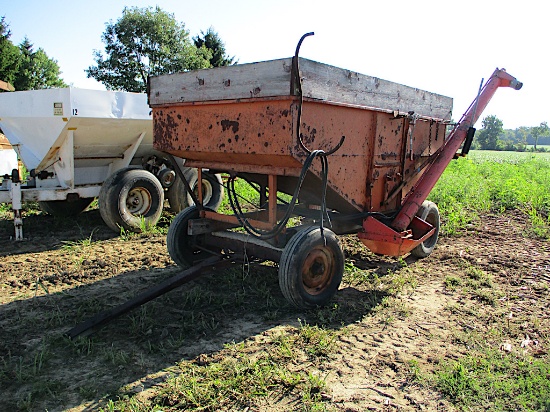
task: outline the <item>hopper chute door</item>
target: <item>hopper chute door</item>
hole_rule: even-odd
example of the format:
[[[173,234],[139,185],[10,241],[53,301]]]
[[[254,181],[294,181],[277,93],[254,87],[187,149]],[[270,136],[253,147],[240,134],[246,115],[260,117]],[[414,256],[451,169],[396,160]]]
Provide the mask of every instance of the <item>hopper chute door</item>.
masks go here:
[[[370,191],[370,210],[377,211],[396,210],[401,200],[399,195],[393,195],[401,185],[403,178],[403,170],[404,158],[406,150],[407,120],[402,117],[396,117],[386,113],[378,113],[377,116],[375,137],[373,143],[373,158],[372,167],[369,185]]]

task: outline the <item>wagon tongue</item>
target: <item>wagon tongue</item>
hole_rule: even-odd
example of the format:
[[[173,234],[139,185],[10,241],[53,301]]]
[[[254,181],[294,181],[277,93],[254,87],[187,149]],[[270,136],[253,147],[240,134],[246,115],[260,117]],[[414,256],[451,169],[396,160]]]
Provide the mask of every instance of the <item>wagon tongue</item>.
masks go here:
[[[122,315],[196,278],[207,272],[216,271],[233,263],[234,259],[228,259],[218,256],[212,256],[190,268],[181,272],[174,276],[134,297],[123,304],[100,313],[86,320],[75,326],[65,334],[70,338],[75,339],[80,336],[83,337],[90,335],[109,322]]]

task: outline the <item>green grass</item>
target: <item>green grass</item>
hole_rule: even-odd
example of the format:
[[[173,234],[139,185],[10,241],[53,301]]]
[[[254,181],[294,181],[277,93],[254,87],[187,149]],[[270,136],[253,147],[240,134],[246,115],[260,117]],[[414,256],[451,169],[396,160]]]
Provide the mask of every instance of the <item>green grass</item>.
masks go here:
[[[22,204],[22,209],[24,216],[36,215],[41,212],[39,207],[38,202],[26,202]],[[13,219],[13,212],[11,203],[0,203],[0,219],[5,220],[9,220]]]
[[[198,410],[203,411],[229,410],[254,408],[265,402],[274,401],[279,397],[292,394],[300,401],[302,411],[325,411],[321,393],[325,388],[325,377],[299,366],[301,363],[314,362],[318,359],[330,356],[335,350],[336,332],[302,322],[299,328],[287,328],[266,342],[264,351],[249,353],[245,343],[227,345],[225,349],[218,353],[210,356],[202,355],[193,360],[180,362],[177,366],[177,373],[165,382],[154,398],[144,401],[140,404],[129,395],[121,395],[118,401],[110,400],[104,411]]]
[[[243,179],[237,179],[235,182],[235,189],[239,196],[239,202],[243,208],[252,207],[259,207],[259,199],[260,197],[258,191],[254,189],[254,187],[249,184]],[[227,195],[225,195],[219,208],[218,212],[226,214],[233,214]]]
[[[146,221],[142,215],[140,218],[139,231],[126,230],[123,226],[119,226],[120,231],[119,235],[120,239],[124,241],[128,241],[137,238],[147,237],[153,235],[167,235],[169,225],[173,216],[173,215],[167,212],[164,212],[159,220],[156,225],[152,225]]]
[[[473,352],[457,361],[444,363],[436,373],[434,379],[435,386],[457,406],[464,410],[527,411],[539,411],[546,412],[550,410],[550,365],[545,358],[540,359],[518,353],[508,353],[486,347],[481,350]]]
[[[470,223],[477,222],[479,213],[501,213],[507,210],[518,209],[527,214],[533,224],[534,235],[544,238],[550,238],[550,157],[512,152],[491,152],[479,157],[476,152],[472,157],[458,159],[450,164],[430,194],[429,199],[438,204],[444,223],[442,232],[451,235],[465,228]]]

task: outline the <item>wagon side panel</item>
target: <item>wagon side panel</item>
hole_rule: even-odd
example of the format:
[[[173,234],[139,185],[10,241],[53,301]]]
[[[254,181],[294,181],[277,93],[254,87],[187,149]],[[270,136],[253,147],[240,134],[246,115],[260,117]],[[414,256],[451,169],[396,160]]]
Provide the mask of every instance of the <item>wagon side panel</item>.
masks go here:
[[[373,144],[376,128],[376,116],[375,112],[358,108],[342,107],[321,102],[308,101],[304,103],[301,128],[302,140],[305,146],[312,150],[320,150],[329,151],[338,144],[342,136],[346,137],[344,143],[340,149],[328,157],[329,168],[328,181],[328,190],[333,192],[333,197],[327,198],[327,207],[341,211],[362,211],[368,208],[370,204],[369,173],[372,164]],[[320,194],[321,162],[314,161],[311,170],[319,178],[317,187],[312,187],[310,191]],[[299,147],[296,136],[292,154],[296,159],[304,159],[305,153]]]
[[[281,175],[284,168],[301,168],[300,162],[289,155],[293,144],[293,99],[277,100],[241,100],[238,105],[231,101],[206,104],[178,105],[167,107],[158,107],[153,110],[154,124],[155,148],[179,156],[185,156],[189,165],[198,165],[209,168],[218,168],[222,165],[231,165],[230,170],[249,171],[250,166],[270,167]]]

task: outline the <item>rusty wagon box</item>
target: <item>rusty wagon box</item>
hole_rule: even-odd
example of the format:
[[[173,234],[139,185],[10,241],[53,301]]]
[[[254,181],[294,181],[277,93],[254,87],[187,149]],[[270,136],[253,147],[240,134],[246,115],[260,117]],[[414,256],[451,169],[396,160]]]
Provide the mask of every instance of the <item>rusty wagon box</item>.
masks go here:
[[[433,251],[438,237],[440,218],[437,206],[426,198],[443,171],[463,144],[462,155],[467,154],[475,132],[473,126],[498,87],[521,88],[521,83],[499,68],[479,90],[477,98],[448,133],[452,110],[452,98],[298,57],[299,42],[295,57],[291,58],[152,77],[148,85],[149,103],[153,111],[154,147],[158,150],[188,159],[186,165],[226,173],[227,193],[233,215],[219,214],[202,206],[200,189],[196,194],[193,206],[179,213],[171,223],[167,236],[167,247],[171,257],[180,267],[191,268],[198,262],[208,262],[212,255],[219,259],[268,259],[279,263],[279,283],[284,296],[294,305],[303,307],[323,305],[338,289],[344,270],[344,256],[337,235],[354,233],[374,253],[399,256],[409,253],[424,258]],[[259,200],[253,208],[242,207],[234,182],[242,178],[259,192]]]
[[[302,111],[300,128],[304,144],[312,149],[330,150],[345,136],[345,142],[339,150],[331,155],[328,182],[327,207],[343,212],[395,210],[401,200],[401,193],[408,190],[419,165],[440,147],[444,140],[446,124],[451,118],[452,98],[301,58],[299,62],[302,92],[302,102],[298,96],[292,72],[291,58],[155,77],[150,79],[149,103],[153,109],[155,148],[180,156],[185,153],[188,165],[208,167],[221,170],[256,173],[272,172],[280,177],[278,186],[281,191],[293,190],[293,180],[284,177],[299,175],[305,156],[296,139],[299,105]],[[314,201],[321,171],[319,165],[313,165],[315,177],[308,176],[303,189]]]

